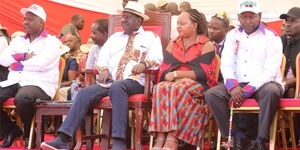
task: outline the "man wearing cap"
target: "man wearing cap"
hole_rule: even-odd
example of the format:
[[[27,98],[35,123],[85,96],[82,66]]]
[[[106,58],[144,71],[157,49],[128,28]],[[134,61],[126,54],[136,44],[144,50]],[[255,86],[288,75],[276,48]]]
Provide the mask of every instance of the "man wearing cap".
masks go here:
[[[204,99],[212,111],[218,126],[221,132],[223,137],[228,136],[229,124],[229,110],[228,103],[232,104],[236,107],[240,107],[243,101],[247,98],[253,98],[258,101],[260,109],[258,120],[259,120],[257,136],[251,145],[249,141],[247,131],[251,129],[240,129],[240,121],[236,122],[234,126],[236,130],[234,137],[234,149],[242,150],[247,149],[263,150],[267,149],[265,143],[269,139],[270,127],[279,104],[279,100],[283,92],[283,87],[281,82],[282,78],[280,71],[280,67],[282,58],[282,44],[279,36],[278,36],[260,23],[261,13],[258,1],[254,0],[241,0],[238,13],[238,19],[241,25],[240,27],[232,30],[227,34],[221,60],[221,71],[224,78],[224,84],[221,84],[207,91]]]
[[[281,36],[281,37],[283,44],[283,52],[286,57],[287,62],[286,63],[284,79],[285,87],[286,91],[284,97],[287,97],[292,98],[295,96],[296,80],[296,59],[297,55],[300,51],[300,8],[298,7],[292,7],[287,13],[283,14],[280,15],[280,19],[284,19],[284,23],[285,22],[283,27],[285,31],[284,35]],[[300,119],[299,115],[297,114],[298,122]],[[300,138],[298,141],[298,145],[300,145]],[[299,134],[299,127],[298,129],[298,133],[295,135]]]
[[[111,150],[125,150],[126,148],[125,142],[128,110],[128,96],[139,93],[143,93],[145,80],[142,71],[155,65],[160,63],[162,59],[162,48],[160,38],[152,32],[144,31],[141,26],[143,21],[147,20],[150,18],[144,14],[144,7],[137,2],[129,1],[125,8],[123,9],[121,22],[124,32],[118,32],[110,36],[110,37],[103,46],[99,54],[100,59],[98,59],[97,66],[99,74],[98,80],[100,84],[98,84],[84,88],[80,90],[65,120],[58,131],[58,137],[49,142],[44,142],[40,145],[42,149],[68,149],[68,143],[74,136],[74,134],[81,124],[84,117],[87,113],[90,107],[104,97],[109,96],[112,103],[112,136],[115,140]]]
[[[25,141],[25,147],[27,147],[30,127],[31,121],[33,117],[34,111],[33,107],[36,99],[50,100],[54,97],[58,83],[59,68],[58,68],[61,42],[54,36],[48,34],[44,27],[46,19],[46,14],[43,8],[39,5],[33,4],[27,8],[23,8],[19,11],[24,15],[24,20],[23,24],[24,30],[28,33],[24,36],[19,36],[13,39],[8,47],[0,56],[0,64],[9,68],[8,80],[0,82],[0,102],[1,104],[9,98],[14,97],[14,103],[16,106],[16,111],[19,115],[23,124]],[[9,118],[6,113],[0,110],[1,120],[0,119],[1,131],[9,131],[6,134],[6,139],[0,147],[3,148],[10,147],[16,138],[17,137],[22,135],[22,130],[13,122]]]

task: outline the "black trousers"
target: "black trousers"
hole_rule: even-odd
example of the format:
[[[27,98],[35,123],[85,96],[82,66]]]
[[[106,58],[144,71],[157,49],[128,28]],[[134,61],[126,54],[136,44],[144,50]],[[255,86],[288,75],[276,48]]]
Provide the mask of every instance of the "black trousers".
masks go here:
[[[254,98],[258,101],[260,109],[258,117],[258,137],[265,139],[269,139],[270,127],[277,109],[279,105],[279,100],[283,93],[283,90],[280,84],[274,82],[270,82],[263,85],[257,90],[254,93],[251,98]],[[228,92],[224,84],[221,84],[217,86],[208,90],[205,95],[205,100],[212,112],[223,137],[228,136],[230,111],[228,106],[228,102],[231,96]]]
[[[85,116],[93,105],[97,103],[102,98],[106,96],[110,96],[110,99],[112,103],[112,137],[126,139],[126,133],[128,113],[128,97],[135,94],[143,93],[145,87],[141,85],[136,81],[129,79],[124,80],[117,81],[112,84],[110,88],[104,88],[99,85],[98,84],[81,89],[73,103],[73,104],[64,121],[58,131],[67,135],[70,137],[74,137],[76,131],[80,126]]]
[[[29,137],[30,127],[31,123],[34,113],[34,106],[36,99],[49,100],[51,100],[51,97],[46,94],[40,87],[36,86],[25,86],[21,87],[19,84],[15,84],[7,87],[0,88],[0,104],[1,104],[9,98],[14,97],[14,103],[16,106],[16,111],[20,117],[23,124],[24,130],[24,136],[25,138]],[[7,114],[1,108],[0,113],[0,134],[5,135],[8,131],[11,126],[15,125],[15,123],[11,121],[11,120]]]

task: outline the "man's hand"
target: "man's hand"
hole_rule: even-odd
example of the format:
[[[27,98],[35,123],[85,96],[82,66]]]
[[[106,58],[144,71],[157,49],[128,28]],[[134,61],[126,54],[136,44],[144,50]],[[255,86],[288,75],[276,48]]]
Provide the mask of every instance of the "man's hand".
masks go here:
[[[112,78],[110,74],[108,69],[104,70],[99,73],[99,78],[97,79],[99,83],[105,83],[110,80],[112,80]]]
[[[146,66],[144,64],[140,63],[136,65],[132,68],[132,74],[139,74],[143,72],[146,68]]]
[[[245,99],[245,95],[244,97],[243,92],[245,92],[244,89],[239,86],[235,87],[230,90],[231,99],[229,100],[232,101],[235,108],[240,107],[240,106]]]
[[[25,60],[27,60],[31,58],[37,54],[31,53],[27,53],[25,57]]]

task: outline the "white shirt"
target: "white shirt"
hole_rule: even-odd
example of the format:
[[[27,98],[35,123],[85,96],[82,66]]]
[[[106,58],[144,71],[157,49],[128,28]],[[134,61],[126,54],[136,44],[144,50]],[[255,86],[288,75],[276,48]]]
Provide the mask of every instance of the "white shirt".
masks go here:
[[[0,55],[4,50],[5,49],[8,47],[8,42],[6,38],[4,37],[6,36],[0,35]]]
[[[9,67],[12,63],[17,62],[12,56],[13,54],[20,53],[32,53],[37,54],[30,59],[20,62],[24,65],[23,71],[16,71],[9,69],[8,79],[6,81],[0,82],[0,87],[6,87],[10,85],[18,83],[22,86],[31,85],[37,86],[44,90],[49,96],[53,98],[56,92],[58,86],[59,68],[60,48],[61,42],[54,36],[50,35],[43,31],[40,36],[35,39],[30,43],[28,35],[24,36],[19,36],[15,38],[11,41],[9,46],[0,56],[0,64],[4,66]]]
[[[132,60],[128,62],[125,68],[123,76],[123,79],[133,78],[131,78],[131,71],[134,65],[140,63],[142,54],[144,52],[146,52],[146,56],[145,60],[152,60],[156,61],[156,63],[160,64],[163,58],[161,41],[158,35],[157,35],[150,31],[144,31],[142,27],[140,27],[137,34],[134,39],[134,50],[136,50],[140,51],[139,59],[136,63],[136,61]],[[123,32],[118,32],[110,36],[110,37],[103,46],[99,54],[99,59],[97,65],[97,66],[102,67],[107,67],[109,70],[112,76],[113,80],[115,80],[119,62],[124,54],[128,40],[129,36]],[[145,80],[144,78],[144,74],[143,74],[137,79],[133,79],[137,81],[142,85],[144,85]]]
[[[259,25],[261,26],[253,33],[249,35],[245,33],[241,27],[232,30],[227,34],[225,43],[221,59],[221,70],[225,83],[227,79],[236,79],[240,83],[245,82],[249,82],[249,85],[256,87],[256,90],[261,86],[266,83],[273,81],[281,83],[282,77],[280,67],[282,60],[282,43],[280,37],[275,35],[274,33],[267,29],[263,25]],[[237,55],[234,54],[237,49]]]
[[[97,62],[99,57],[98,56],[100,51],[102,47],[102,46],[97,45],[93,45],[89,51],[86,63],[86,69],[92,69],[96,68]]]

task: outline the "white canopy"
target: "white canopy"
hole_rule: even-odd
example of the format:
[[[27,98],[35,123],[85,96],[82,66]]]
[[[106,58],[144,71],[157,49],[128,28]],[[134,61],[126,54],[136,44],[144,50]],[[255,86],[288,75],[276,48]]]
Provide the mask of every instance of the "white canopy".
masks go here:
[[[237,17],[237,12],[238,4],[239,0],[185,0],[192,4],[192,7],[197,9],[202,12],[208,16],[210,16],[220,11],[226,11],[230,15],[232,20],[236,23]],[[115,10],[122,9],[121,4],[123,0],[51,0],[56,2],[81,8],[95,11],[105,13],[112,14],[117,12]],[[287,12],[291,8],[295,6],[300,7],[300,0],[259,0],[260,4],[261,4],[263,16],[263,21],[271,21],[278,20],[279,14]],[[156,4],[158,0],[139,0],[142,4],[151,3]],[[171,0],[176,3],[179,5],[183,0]]]

